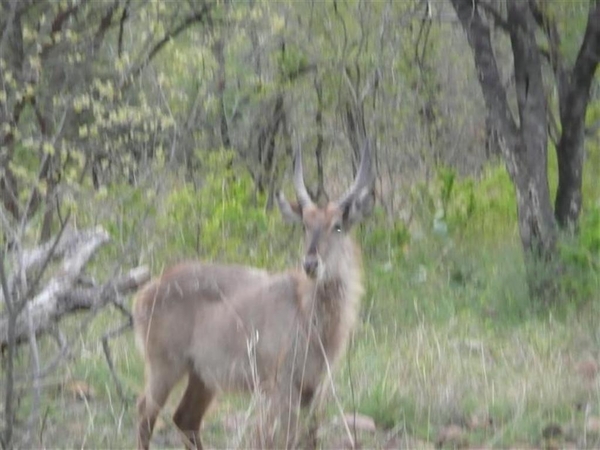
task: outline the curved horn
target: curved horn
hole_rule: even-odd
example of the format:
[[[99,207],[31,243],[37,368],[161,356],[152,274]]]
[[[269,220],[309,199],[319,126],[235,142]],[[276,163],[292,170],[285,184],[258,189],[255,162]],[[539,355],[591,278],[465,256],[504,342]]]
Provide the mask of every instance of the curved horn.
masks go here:
[[[301,208],[304,208],[309,205],[313,204],[312,200],[305,186],[303,176],[302,157],[301,150],[302,149],[298,148],[294,160],[294,171],[293,182],[296,193],[297,200]]]
[[[343,207],[353,200],[358,193],[370,184],[372,183],[372,167],[370,141],[369,143],[368,139],[365,143],[361,158],[361,162],[354,181],[350,188],[346,192],[336,203],[341,207]]]

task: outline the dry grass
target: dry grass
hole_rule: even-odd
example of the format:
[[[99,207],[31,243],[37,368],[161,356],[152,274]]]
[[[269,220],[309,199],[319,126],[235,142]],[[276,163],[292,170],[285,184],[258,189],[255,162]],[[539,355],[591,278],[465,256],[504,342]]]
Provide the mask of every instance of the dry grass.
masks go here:
[[[461,442],[472,446],[497,447],[520,445],[545,446],[544,430],[553,425],[560,427],[560,445],[571,443],[578,447],[599,445],[597,430],[590,425],[597,416],[600,393],[597,359],[597,330],[589,323],[536,319],[505,329],[494,328],[475,317],[449,317],[445,324],[422,321],[411,326],[393,327],[383,332],[366,323],[359,330],[346,360],[341,362],[335,381],[345,412],[357,411],[372,416],[379,427],[376,433],[358,431],[358,439],[365,448],[428,446],[447,438],[446,433],[460,433]],[[55,385],[45,389],[42,432],[28,443],[47,447],[128,448],[134,445],[135,410],[133,401],[124,405],[116,398],[99,345],[83,343],[81,347],[81,357],[69,363]],[[206,443],[217,448],[247,448],[256,444],[256,430],[264,427],[266,399],[256,395],[224,397],[214,405],[204,425],[203,437]],[[134,395],[142,381],[141,361],[129,335],[113,343],[116,364],[129,393]],[[323,447],[338,447],[348,441],[333,401],[328,401],[321,417],[320,439]],[[159,421],[153,443],[159,447],[180,446],[180,441],[170,419],[181,392],[181,387],[172,396]],[[91,329],[85,342],[90,342],[97,329]],[[77,389],[70,380],[80,380]],[[102,328],[100,319],[94,328]]]
[[[484,324],[470,323],[450,319],[446,325],[421,323],[410,329],[399,331],[382,338],[359,342],[355,351],[353,377],[359,411],[386,411],[388,415],[396,414],[395,429],[422,440],[435,442],[449,425],[459,426],[472,444],[503,448],[518,441],[541,446],[543,439],[542,430],[554,422],[561,427],[563,439],[580,445],[597,445],[596,436],[586,436],[586,420],[598,413],[598,406],[597,347],[590,337],[591,329],[582,329],[581,325],[539,321],[525,324],[505,332],[489,331]],[[369,366],[358,366],[358,360],[371,360]],[[376,392],[385,386],[385,396]],[[393,421],[393,417],[384,417],[380,421]],[[369,405],[374,399],[377,404]]]
[[[336,391],[345,414],[360,413],[373,418],[378,429],[374,432],[363,426],[351,431],[363,448],[430,448],[435,445],[488,448],[570,446],[594,448],[600,445],[600,386],[599,377],[600,333],[594,301],[561,313],[535,313],[527,305],[517,247],[503,253],[496,250],[465,257],[457,252],[441,251],[434,242],[435,249],[413,249],[404,262],[391,267],[366,260],[370,282],[364,304],[362,321],[345,359],[341,360],[335,375]],[[93,321],[82,333],[72,338],[74,358],[63,365],[58,374],[43,390],[41,416],[34,435],[20,434],[18,443],[24,447],[69,448],[132,448],[135,444],[135,400],[143,380],[142,360],[134,345],[132,332],[111,342],[116,367],[130,398],[124,405],[118,398],[105,362],[99,337],[122,320],[118,314],[107,311]],[[217,448],[246,448],[257,445],[257,431],[272,425],[267,418],[268,401],[260,395],[222,397],[207,415],[202,436],[206,446]],[[347,447],[349,439],[340,418],[340,409],[329,394],[320,415],[320,442],[323,448]],[[177,388],[164,409],[152,442],[157,447],[181,447],[179,437],[170,419],[183,389]],[[26,429],[29,404],[27,380],[20,380],[23,390],[20,429]],[[21,373],[27,373],[28,353],[22,348],[18,362]],[[76,329],[81,318],[73,317],[62,329]],[[44,339],[42,353],[50,355],[55,347]],[[457,282],[453,274],[457,269],[467,274]]]

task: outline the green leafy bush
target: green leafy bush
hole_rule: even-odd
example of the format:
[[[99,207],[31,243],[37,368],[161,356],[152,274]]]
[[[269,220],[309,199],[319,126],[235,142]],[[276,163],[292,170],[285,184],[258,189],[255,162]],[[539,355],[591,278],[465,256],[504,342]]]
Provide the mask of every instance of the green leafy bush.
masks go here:
[[[169,251],[178,258],[185,257],[199,257],[206,260],[213,260],[261,265],[276,266],[285,260],[285,254],[280,247],[285,245],[280,223],[276,223],[277,214],[267,213],[256,205],[265,203],[262,197],[256,198],[252,181],[247,173],[233,170],[231,161],[234,156],[232,152],[223,150],[209,153],[203,162],[204,174],[200,188],[189,182],[184,183],[173,190],[167,198],[164,210],[157,219],[158,233],[167,238]]]
[[[413,205],[421,205],[417,208],[418,220],[427,225],[426,230],[432,231],[436,234],[459,240],[464,244],[471,242],[484,243],[494,243],[502,241],[513,234],[517,227],[516,202],[513,186],[504,167],[497,164],[486,167],[478,177],[471,176],[459,177],[454,169],[442,166],[438,169],[436,178],[428,184],[422,183],[414,188],[411,195]]]
[[[376,207],[373,212],[372,216],[364,224],[360,225],[356,233],[357,239],[361,245],[363,254],[370,259],[382,261],[397,261],[403,258],[405,248],[410,241],[410,233],[404,222],[398,221],[390,222],[382,208]]]
[[[563,295],[572,302],[584,304],[597,297],[600,286],[600,207],[599,204],[582,214],[579,226],[579,234],[575,236],[566,236],[560,241],[559,252],[562,271],[561,282],[561,287],[564,291]]]

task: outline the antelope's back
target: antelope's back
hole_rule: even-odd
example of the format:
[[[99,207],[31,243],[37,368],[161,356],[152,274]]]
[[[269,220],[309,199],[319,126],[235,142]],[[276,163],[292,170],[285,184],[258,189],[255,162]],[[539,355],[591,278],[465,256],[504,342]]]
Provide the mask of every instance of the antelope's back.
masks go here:
[[[133,311],[134,325],[138,347],[142,352],[147,353],[149,348],[156,348],[157,352],[162,347],[178,347],[189,345],[198,311],[208,303],[220,302],[228,298],[234,298],[236,294],[260,285],[269,279],[268,272],[256,268],[233,265],[207,264],[198,262],[184,262],[171,267],[158,277],[151,281],[142,289],[134,300]]]

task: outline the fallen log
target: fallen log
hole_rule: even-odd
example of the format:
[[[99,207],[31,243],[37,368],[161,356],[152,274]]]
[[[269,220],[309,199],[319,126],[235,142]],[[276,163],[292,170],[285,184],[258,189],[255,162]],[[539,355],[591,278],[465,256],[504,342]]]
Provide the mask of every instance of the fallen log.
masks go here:
[[[78,231],[68,228],[54,246],[47,244],[32,250],[24,250],[20,256],[20,271],[26,275],[35,270],[47,270],[44,261],[62,258],[60,266],[43,285],[40,290],[29,299],[19,299],[26,302],[17,317],[14,330],[16,344],[28,341],[28,334],[32,331],[37,335],[43,334],[53,327],[63,316],[79,310],[100,308],[110,302],[118,305],[122,296],[134,291],[150,279],[150,273],[147,267],[137,267],[98,286],[84,286],[80,282],[82,270],[99,248],[110,240],[109,235],[104,229],[98,227],[93,229]],[[4,313],[0,318],[0,348],[4,349],[9,344],[8,327],[8,314]],[[14,273],[7,278],[14,280],[19,275]]]

